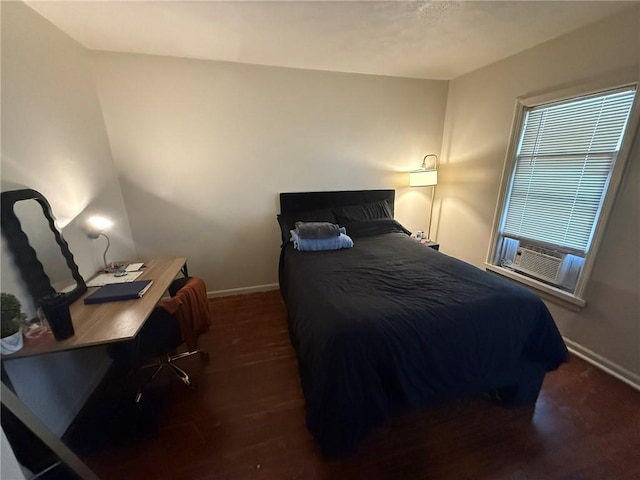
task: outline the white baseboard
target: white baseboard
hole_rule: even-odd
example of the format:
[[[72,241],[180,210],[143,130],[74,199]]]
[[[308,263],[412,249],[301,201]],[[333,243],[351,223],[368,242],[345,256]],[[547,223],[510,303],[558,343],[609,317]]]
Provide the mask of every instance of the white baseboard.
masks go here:
[[[575,342],[563,337],[566,344],[570,352],[598,368],[627,384],[640,392],[640,376],[610,361],[598,354],[586,348]]]
[[[207,292],[208,299],[209,298],[225,297],[228,296],[239,295],[277,290],[279,289],[279,285],[276,283],[273,284],[269,284],[238,288],[212,291]]]

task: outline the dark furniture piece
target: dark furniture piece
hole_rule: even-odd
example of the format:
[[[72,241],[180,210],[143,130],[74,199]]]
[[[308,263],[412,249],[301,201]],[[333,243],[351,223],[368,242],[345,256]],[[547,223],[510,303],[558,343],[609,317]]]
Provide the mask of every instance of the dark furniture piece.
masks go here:
[[[140,378],[139,384],[135,397],[135,403],[140,403],[145,387],[165,368],[172,372],[188,387],[192,386],[189,374],[175,363],[179,360],[199,354],[203,360],[209,360],[209,354],[203,350],[195,349],[188,349],[184,352],[177,353],[177,348],[185,342],[179,318],[177,313],[172,313],[166,309],[161,301],[148,318],[136,338],[128,342],[123,342],[110,346],[108,350],[109,355],[123,366],[135,370]],[[194,299],[188,297],[192,294],[185,288],[191,280],[191,276],[174,280],[168,288],[169,293],[172,298],[179,298],[179,303],[191,303]],[[153,369],[152,374],[142,379],[142,370]],[[198,302],[208,302],[206,297],[197,299]]]
[[[21,463],[35,471],[42,470],[50,459],[49,452],[42,454],[37,444],[41,441],[53,452],[53,456],[62,460],[80,478],[96,478],[88,468],[63,445],[27,408],[15,395],[8,375],[5,370],[5,362],[18,358],[126,341],[135,338],[165,292],[180,271],[187,274],[186,258],[171,258],[147,261],[142,279],[153,279],[153,284],[144,297],[134,300],[93,305],[85,305],[81,297],[87,293],[87,288],[66,242],[57,228],[50,204],[42,194],[31,189],[1,192],[1,220],[2,234],[31,297],[36,303],[42,298],[57,291],[64,290],[65,300],[70,306],[70,312],[75,334],[65,340],[57,341],[50,335],[44,335],[38,338],[25,338],[23,349],[10,355],[2,355],[2,423],[11,445],[20,445],[25,456],[20,458]],[[69,476],[57,476],[54,478],[72,478]],[[24,433],[26,429],[34,434]]]
[[[486,392],[497,392],[506,404],[515,405],[535,403],[545,374],[568,359],[567,350],[552,318],[543,302],[528,290],[459,260],[447,256],[412,239],[401,225],[389,218],[378,218],[344,225],[354,241],[354,248],[336,251],[298,252],[289,242],[283,245],[280,261],[280,288],[287,310],[290,336],[298,357],[301,380],[306,402],[306,423],[326,455],[344,454],[352,451],[368,431],[395,413],[441,401]],[[394,190],[368,192],[281,193],[281,227],[304,213],[303,208],[312,211],[331,209],[337,218],[345,206],[384,200],[393,205]]]
[[[2,388],[12,390],[11,382],[5,371],[5,363],[20,358],[114,343],[134,339],[149,317],[165,292],[177,275],[186,268],[186,257],[147,261],[142,278],[153,279],[153,285],[141,299],[92,305],[85,305],[81,298],[70,304],[70,312],[76,335],[61,341],[56,341],[52,335],[46,335],[35,339],[24,338],[24,348],[10,355],[3,355],[0,364],[2,368]],[[3,427],[10,443],[24,454],[19,456],[20,461],[33,471],[39,471],[59,458],[75,471],[84,470],[78,478],[93,478],[86,466],[82,466],[79,459],[75,460],[70,456],[55,450],[64,447],[60,441],[55,441],[55,436],[30,413],[27,408],[17,399],[19,411],[25,411],[24,418],[15,413],[18,419],[11,421],[11,412],[1,414]],[[53,456],[48,452],[42,452],[38,446],[41,440],[54,452]],[[6,403],[4,399],[10,397],[2,393],[3,411]],[[25,433],[25,427],[36,436]],[[60,476],[54,478],[74,478],[69,476]]]
[[[431,248],[437,251],[439,251],[439,248],[440,244],[435,242],[429,241],[423,244],[423,245],[429,248]]]
[[[2,425],[17,459],[21,465],[37,473],[29,478],[56,479],[72,480],[70,479],[99,480],[98,476],[72,451],[43,424],[24,404],[3,381],[0,386],[2,407]]]

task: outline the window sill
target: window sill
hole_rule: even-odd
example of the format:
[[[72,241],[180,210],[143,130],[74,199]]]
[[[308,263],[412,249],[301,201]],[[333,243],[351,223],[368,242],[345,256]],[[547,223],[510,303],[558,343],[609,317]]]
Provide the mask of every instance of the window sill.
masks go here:
[[[487,263],[485,263],[485,269],[518,282],[532,289],[542,297],[558,303],[563,306],[575,310],[579,310],[585,306],[587,302],[583,299],[564,291],[511,270]]]

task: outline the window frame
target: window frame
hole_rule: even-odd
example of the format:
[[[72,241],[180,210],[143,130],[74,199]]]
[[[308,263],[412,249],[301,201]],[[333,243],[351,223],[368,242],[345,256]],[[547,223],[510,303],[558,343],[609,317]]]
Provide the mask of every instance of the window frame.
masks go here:
[[[634,142],[640,142],[638,127],[640,116],[640,83],[636,78],[616,82],[604,81],[531,95],[523,96],[516,99],[510,135],[503,168],[500,189],[496,205],[488,250],[485,265],[487,270],[500,274],[534,289],[536,293],[574,309],[586,306],[586,292],[596,259],[623,177],[624,173]],[[596,223],[590,247],[584,258],[584,265],[573,293],[568,292],[559,288],[500,266],[496,260],[498,245],[501,239],[500,228],[506,207],[511,180],[516,166],[516,154],[522,130],[526,110],[530,108],[612,90],[625,88],[634,86],[636,91],[624,137],[613,166],[610,178]]]

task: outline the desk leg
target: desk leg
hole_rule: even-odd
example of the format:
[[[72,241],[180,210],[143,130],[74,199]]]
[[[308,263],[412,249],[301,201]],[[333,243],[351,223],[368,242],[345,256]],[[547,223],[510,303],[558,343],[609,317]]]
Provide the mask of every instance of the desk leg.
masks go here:
[[[1,385],[1,393],[2,403],[28,428],[46,445],[53,451],[55,455],[83,480],[99,480],[99,477],[84,463],[58,438],[43,424],[3,382]]]

